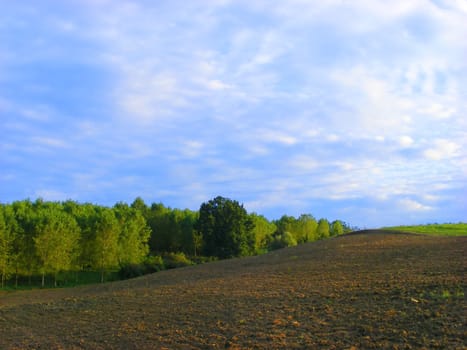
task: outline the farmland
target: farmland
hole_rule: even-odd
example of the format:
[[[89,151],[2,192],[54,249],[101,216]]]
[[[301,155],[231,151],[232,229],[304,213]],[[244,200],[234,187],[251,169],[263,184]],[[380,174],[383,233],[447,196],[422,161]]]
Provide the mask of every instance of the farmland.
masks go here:
[[[467,237],[428,236],[382,231],[364,231],[274,251],[265,255],[226,260],[161,272],[131,280],[65,289],[46,289],[16,292],[1,292],[0,297],[0,349],[44,348],[53,349],[294,349],[312,348],[333,349],[406,349],[417,348],[462,349],[466,347],[465,290]]]

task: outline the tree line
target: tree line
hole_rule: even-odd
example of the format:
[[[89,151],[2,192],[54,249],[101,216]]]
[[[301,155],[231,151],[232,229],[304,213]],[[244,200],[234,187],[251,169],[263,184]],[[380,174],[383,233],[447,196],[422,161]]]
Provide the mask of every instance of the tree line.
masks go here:
[[[271,250],[329,237],[350,231],[350,227],[338,220],[331,222],[325,219],[316,220],[310,213],[296,217],[283,215],[280,219],[270,221],[261,215],[250,213],[239,202],[219,196],[201,205],[199,211],[173,209],[160,203],[146,204],[139,196],[130,205],[120,202],[111,207],[87,203],[79,203],[71,200],[60,202],[22,200],[0,205],[0,264],[1,286],[12,279],[17,286],[19,279],[41,276],[41,285],[44,286],[46,276],[51,276],[57,285],[57,275],[64,271],[98,271],[103,283],[107,272],[120,269],[125,277],[172,267],[208,260],[260,254]]]

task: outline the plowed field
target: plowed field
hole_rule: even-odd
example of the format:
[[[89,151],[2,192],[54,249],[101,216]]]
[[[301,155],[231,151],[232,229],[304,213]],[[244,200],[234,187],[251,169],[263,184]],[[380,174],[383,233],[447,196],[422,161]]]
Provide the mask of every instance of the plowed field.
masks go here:
[[[162,272],[132,280],[80,288],[0,293],[0,349],[467,349],[465,299],[467,256],[467,237],[439,237],[371,231],[364,232],[302,245],[261,256],[229,260]]]

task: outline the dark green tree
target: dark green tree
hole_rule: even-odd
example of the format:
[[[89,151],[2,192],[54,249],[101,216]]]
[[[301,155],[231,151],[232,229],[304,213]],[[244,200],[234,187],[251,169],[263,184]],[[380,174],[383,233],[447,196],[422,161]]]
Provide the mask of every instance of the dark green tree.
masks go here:
[[[12,206],[18,227],[17,235],[14,243],[15,265],[15,273],[16,285],[20,275],[27,276],[29,279],[29,283],[31,283],[31,278],[39,265],[39,262],[35,253],[34,234],[36,230],[36,226],[37,222],[36,218],[37,214],[33,204],[29,199],[25,200],[12,202]]]
[[[199,218],[197,224],[197,229],[202,236],[204,241],[204,254],[210,256],[215,256],[222,259],[239,256],[253,255],[255,247],[254,224],[243,206],[236,201],[219,196],[199,206]]]
[[[11,268],[11,264],[13,252],[14,234],[13,227],[8,224],[7,213],[7,207],[3,205],[0,205],[0,262],[1,284],[1,288],[3,288],[6,280],[10,272]]]

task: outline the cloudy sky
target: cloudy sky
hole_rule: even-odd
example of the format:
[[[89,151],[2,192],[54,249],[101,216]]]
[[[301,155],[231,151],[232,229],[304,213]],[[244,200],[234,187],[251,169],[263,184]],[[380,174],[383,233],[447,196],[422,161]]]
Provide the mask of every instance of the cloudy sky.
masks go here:
[[[0,0],[0,203],[24,199],[67,200],[112,205],[119,201],[130,203],[139,195],[148,203],[161,202],[170,207],[197,209],[201,203],[219,195],[243,202],[247,210],[276,220],[279,216],[312,213],[316,218],[340,219],[360,227],[378,227],[383,225],[467,221],[467,0],[329,1],[297,0],[133,0]]]

